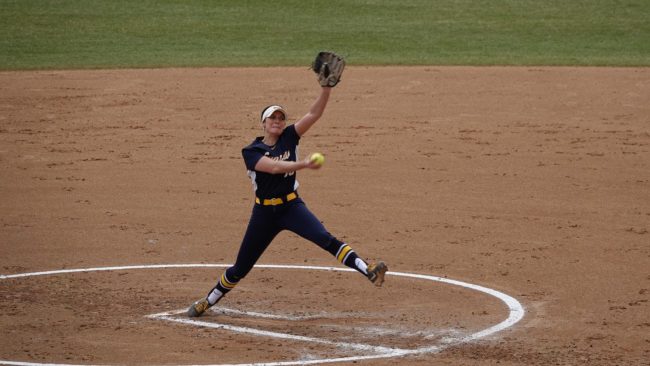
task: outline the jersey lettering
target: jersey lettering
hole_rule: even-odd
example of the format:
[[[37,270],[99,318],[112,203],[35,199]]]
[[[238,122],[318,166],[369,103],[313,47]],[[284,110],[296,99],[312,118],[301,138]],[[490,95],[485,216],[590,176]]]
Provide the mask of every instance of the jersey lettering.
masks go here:
[[[285,151],[282,155],[274,157],[270,157],[272,160],[277,161],[285,161],[290,160],[291,153],[289,152],[291,151]],[[295,173],[295,171],[291,171],[293,172],[288,172],[284,174],[285,179],[286,178],[294,175]]]

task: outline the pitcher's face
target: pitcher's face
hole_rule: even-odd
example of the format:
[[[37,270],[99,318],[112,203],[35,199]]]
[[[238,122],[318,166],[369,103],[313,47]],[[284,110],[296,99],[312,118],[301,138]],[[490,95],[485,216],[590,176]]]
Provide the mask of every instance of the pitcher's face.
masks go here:
[[[286,124],[286,119],[284,114],[280,111],[275,111],[273,114],[265,119],[263,124],[265,132],[272,135],[280,135],[284,129]]]

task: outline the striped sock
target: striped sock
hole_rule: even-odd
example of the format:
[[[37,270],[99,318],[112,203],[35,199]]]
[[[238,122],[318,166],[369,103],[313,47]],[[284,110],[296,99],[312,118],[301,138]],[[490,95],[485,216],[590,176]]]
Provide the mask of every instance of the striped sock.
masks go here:
[[[367,276],[367,265],[356,253],[348,244],[342,243],[335,255],[338,261],[343,264],[358,271],[363,274]]]
[[[361,258],[357,258],[355,261],[355,265],[358,270],[365,275],[368,275],[367,269],[368,267],[367,263],[362,260]]]
[[[217,284],[211,291],[208,295],[207,299],[211,306],[215,304],[225,295],[231,290],[238,284],[239,280],[233,280],[229,278],[225,271],[220,278]]]
[[[224,294],[219,290],[216,287],[212,289],[207,298],[208,301],[211,306],[217,303],[221,298]]]

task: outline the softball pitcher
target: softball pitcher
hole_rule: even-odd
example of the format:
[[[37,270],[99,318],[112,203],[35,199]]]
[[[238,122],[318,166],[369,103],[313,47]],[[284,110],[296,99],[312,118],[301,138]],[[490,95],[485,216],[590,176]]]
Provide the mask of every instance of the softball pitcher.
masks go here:
[[[296,176],[296,171],[304,169],[317,169],[321,167],[321,161],[313,160],[309,157],[299,160],[297,155],[299,140],[321,117],[327,105],[332,88],[338,83],[345,65],[345,59],[330,52],[320,52],[311,68],[318,74],[321,92],[306,114],[294,124],[286,126],[287,113],[282,106],[272,105],[263,109],[260,117],[264,135],[257,138],[242,150],[244,161],[255,192],[255,202],[250,220],[234,264],[223,272],[216,284],[205,297],[193,303],[187,311],[189,317],[198,317],[230,291],[246,276],[274,238],[283,230],[289,230],[316,244],[333,255],[341,263],[360,272],[376,285],[381,287],[388,267],[382,262],[369,264],[359,257],[351,247],[330,234],[318,219],[306,206],[297,191],[299,185]]]

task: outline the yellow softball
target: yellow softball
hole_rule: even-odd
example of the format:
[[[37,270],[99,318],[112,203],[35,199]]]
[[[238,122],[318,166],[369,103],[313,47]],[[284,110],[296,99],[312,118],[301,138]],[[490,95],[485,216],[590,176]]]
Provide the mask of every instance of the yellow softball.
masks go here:
[[[325,158],[323,154],[317,152],[310,155],[310,161],[315,163],[319,165],[323,165],[325,160]]]

